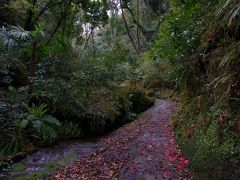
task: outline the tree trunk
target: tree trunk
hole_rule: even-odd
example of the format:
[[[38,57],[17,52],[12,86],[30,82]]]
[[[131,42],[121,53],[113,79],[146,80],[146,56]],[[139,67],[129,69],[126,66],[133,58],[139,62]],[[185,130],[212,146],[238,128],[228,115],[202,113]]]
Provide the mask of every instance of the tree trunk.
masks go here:
[[[35,39],[32,45],[32,53],[31,58],[29,64],[29,84],[28,82],[29,87],[28,90],[28,94],[32,94],[34,85],[34,79],[36,68],[36,63],[37,65],[36,59],[37,43],[37,42]]]
[[[28,14],[24,28],[24,29],[28,31],[32,31],[34,27],[33,21],[34,15],[34,11],[31,9],[29,9]],[[33,0],[32,3],[32,4],[34,7],[37,2],[37,0]]]
[[[128,26],[124,12],[123,7],[121,7],[121,10],[122,16],[126,30],[132,44],[136,52],[138,53],[137,47],[131,34],[130,30]],[[120,0],[120,4],[122,5],[122,0]]]
[[[139,34],[139,10],[140,12],[139,0],[136,0],[137,10],[137,35],[136,33],[137,39],[137,49],[139,55],[139,47],[140,43]]]

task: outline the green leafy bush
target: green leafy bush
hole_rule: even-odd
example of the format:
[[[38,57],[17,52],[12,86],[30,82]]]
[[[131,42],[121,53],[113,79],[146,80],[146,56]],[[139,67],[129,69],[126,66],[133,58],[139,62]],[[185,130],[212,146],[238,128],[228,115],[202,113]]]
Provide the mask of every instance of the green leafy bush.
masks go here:
[[[113,128],[114,124],[118,124],[118,117],[130,111],[130,103],[126,97],[125,93],[123,88],[117,87],[111,87],[111,90],[104,88],[97,90],[99,91],[94,91],[90,94],[88,98],[88,102],[87,102],[81,117],[81,122],[86,132],[86,134],[92,133],[95,134],[103,133],[109,129]]]
[[[189,76],[190,71],[192,71],[191,60],[192,59],[188,59],[191,55],[195,53],[198,48],[201,47],[201,37],[203,33],[206,29],[207,25],[213,17],[214,12],[212,7],[216,4],[216,1],[207,2],[200,0],[195,1],[172,1],[172,11],[165,14],[161,25],[159,34],[150,48],[143,57],[143,61],[141,65],[145,71],[144,78],[145,76],[145,81],[149,84],[166,84],[172,85],[179,88],[183,86],[185,81],[188,79],[194,78]]]
[[[154,88],[170,87],[172,86],[170,78],[169,73],[167,73],[167,69],[170,69],[170,64],[167,62],[157,60],[153,58],[151,52],[146,52],[142,57],[141,59],[140,66],[143,72],[143,82],[147,87]]]
[[[1,66],[0,73],[0,85],[3,87],[7,87],[10,85],[18,87],[20,86],[24,86],[27,84],[26,71],[26,67],[20,62],[16,60],[12,60],[4,61],[0,59],[0,68]]]
[[[56,142],[56,141],[59,137],[59,129],[61,125],[59,121],[55,118],[49,115],[46,115],[47,110],[47,105],[43,104],[37,106],[33,104],[32,106],[29,106],[25,104],[23,106],[28,110],[28,114],[25,115],[20,119],[19,126],[21,129],[25,129],[27,131],[32,131],[35,135],[36,138],[37,136],[38,142],[42,145],[50,145]],[[28,128],[28,129],[25,128],[29,127]]]
[[[69,139],[78,138],[82,136],[83,134],[82,129],[80,129],[77,123],[69,122],[63,122],[61,127],[60,136],[61,139]]]
[[[10,137],[8,142],[5,141],[5,142],[0,152],[0,160],[5,160],[5,155],[9,155],[18,153],[18,152],[24,148],[26,141],[24,138],[22,133],[20,132],[18,133],[13,134],[13,136],[11,138]]]
[[[16,121],[24,111],[22,107],[21,103],[26,101],[25,95],[25,91],[21,88],[18,89],[10,86],[9,91],[5,90],[1,90],[0,93],[0,121],[1,125],[0,128],[0,150],[1,148],[0,157],[1,155],[4,160],[5,155],[8,155],[16,153],[24,147],[27,142],[23,136],[22,132],[16,127]]]

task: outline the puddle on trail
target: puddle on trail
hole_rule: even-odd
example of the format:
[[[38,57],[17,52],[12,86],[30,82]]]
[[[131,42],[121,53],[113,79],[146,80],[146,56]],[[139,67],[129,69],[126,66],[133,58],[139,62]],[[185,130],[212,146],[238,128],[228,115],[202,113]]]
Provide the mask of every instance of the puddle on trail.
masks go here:
[[[95,151],[100,147],[100,144],[98,139],[87,139],[83,140],[72,140],[62,141],[57,145],[53,147],[45,148],[40,148],[37,152],[33,154],[28,156],[19,163],[15,164],[13,167],[13,171],[11,172],[0,175],[0,179],[25,179],[26,175],[33,175],[32,179],[34,179],[34,173],[36,176],[41,175],[41,178],[42,177],[50,171],[55,169],[56,168],[76,159],[79,159],[94,152]]]

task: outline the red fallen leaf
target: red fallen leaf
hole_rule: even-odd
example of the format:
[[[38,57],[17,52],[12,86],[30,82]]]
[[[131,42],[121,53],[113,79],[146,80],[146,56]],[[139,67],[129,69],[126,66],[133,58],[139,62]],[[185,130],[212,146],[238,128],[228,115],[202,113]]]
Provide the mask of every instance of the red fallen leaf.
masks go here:
[[[113,177],[114,173],[115,172],[111,171],[107,174],[107,176],[112,177]]]
[[[184,164],[187,165],[189,164],[189,160],[184,160]]]
[[[184,161],[184,159],[181,155],[179,158],[179,161]]]
[[[172,156],[168,159],[171,161],[175,161],[176,159],[176,157],[174,156]]]
[[[179,169],[177,170],[183,170],[184,166],[184,163],[179,163],[177,168]]]

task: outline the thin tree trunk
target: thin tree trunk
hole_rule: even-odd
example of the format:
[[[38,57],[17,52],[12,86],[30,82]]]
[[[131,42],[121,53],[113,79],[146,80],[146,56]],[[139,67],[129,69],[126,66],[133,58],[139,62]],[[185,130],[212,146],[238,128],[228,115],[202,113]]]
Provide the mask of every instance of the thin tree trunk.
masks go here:
[[[140,9],[139,4],[139,0],[136,0],[137,10],[137,25],[138,23],[137,28],[137,36],[136,34],[137,38],[137,49],[139,54],[139,43],[140,45],[139,40],[140,42],[139,37],[139,25],[138,27],[139,23],[139,11]]]
[[[34,27],[33,21],[34,15],[34,13],[32,9],[29,9],[28,12],[28,14],[24,28],[24,29],[28,31],[32,31]],[[35,5],[37,2],[37,0],[33,0],[32,2],[32,6],[36,6]]]
[[[49,9],[58,5],[62,4],[64,2],[56,2],[52,1],[52,2],[47,3],[40,11],[38,15],[39,16],[37,16],[35,21],[38,21],[41,16]]]
[[[86,38],[83,48],[81,52],[80,57],[81,58],[83,54],[87,47],[89,40],[91,37],[93,33],[93,30],[95,29],[91,28],[91,30],[88,36],[86,32]]]
[[[127,4],[125,0],[123,1],[125,6],[125,7],[129,12],[132,17],[133,21],[139,29],[143,34],[148,42],[151,42],[152,41],[151,36],[152,38],[152,33],[151,35],[150,31],[146,30],[140,23],[140,21],[139,23],[137,19],[136,21],[136,19],[133,12]]]
[[[93,30],[92,37],[92,41],[93,49],[94,57],[96,57],[96,49],[94,36],[94,32]]]
[[[69,1],[65,9],[63,14],[62,15],[60,20],[58,20],[58,22],[49,39],[46,44],[49,44],[56,33],[64,20],[66,18],[68,10],[69,9],[71,4],[73,0],[69,0]]]
[[[126,30],[132,44],[136,52],[138,53],[137,47],[132,36],[129,28],[126,20],[123,8],[121,6],[122,16]],[[122,5],[122,0],[120,0],[120,4]]]
[[[37,43],[36,39],[35,41],[34,39],[32,46],[32,53],[29,65],[29,80],[28,84],[29,86],[28,90],[28,94],[32,94],[34,86],[34,79],[36,68],[36,62],[37,64],[36,59]]]

